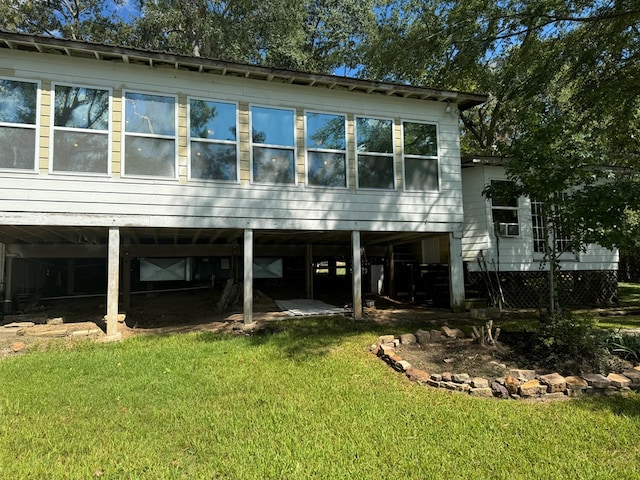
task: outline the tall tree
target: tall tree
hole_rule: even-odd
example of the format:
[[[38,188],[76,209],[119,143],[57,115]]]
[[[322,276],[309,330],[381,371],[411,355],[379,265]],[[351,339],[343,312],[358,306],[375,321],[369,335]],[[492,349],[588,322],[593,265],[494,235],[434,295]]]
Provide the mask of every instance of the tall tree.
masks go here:
[[[126,4],[127,0],[0,0],[0,17],[5,29],[12,30],[19,32],[88,41],[126,44],[130,42],[131,28],[126,15],[122,15],[121,10]]]
[[[136,24],[141,46],[201,56],[318,72],[328,72],[345,65],[355,65],[354,47],[365,34],[374,20],[372,0],[302,0],[275,0],[268,2],[256,2],[252,0],[141,0],[142,16]]]

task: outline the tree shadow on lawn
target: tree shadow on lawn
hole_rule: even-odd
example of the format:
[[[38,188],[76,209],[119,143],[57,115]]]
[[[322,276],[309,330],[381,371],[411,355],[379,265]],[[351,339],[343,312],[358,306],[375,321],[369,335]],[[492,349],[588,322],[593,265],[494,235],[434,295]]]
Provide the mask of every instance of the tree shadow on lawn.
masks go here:
[[[588,397],[577,399],[571,403],[573,406],[588,412],[609,412],[617,416],[637,419],[640,418],[640,393],[636,392],[625,395],[618,393],[613,393],[608,395]]]
[[[273,345],[289,359],[295,361],[303,361],[320,356],[325,356],[349,339],[354,337],[371,335],[374,340],[383,332],[385,327],[368,320],[354,320],[348,317],[340,316],[324,316],[318,317],[295,319],[286,319],[264,323],[254,334],[247,337],[247,341],[253,346]],[[363,349],[367,342],[363,342]]]

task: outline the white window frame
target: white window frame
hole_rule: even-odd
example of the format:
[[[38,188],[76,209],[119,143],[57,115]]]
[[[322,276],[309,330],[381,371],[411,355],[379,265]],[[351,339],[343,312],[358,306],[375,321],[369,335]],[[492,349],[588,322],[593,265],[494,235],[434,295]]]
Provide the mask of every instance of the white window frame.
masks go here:
[[[298,153],[297,144],[298,140],[297,135],[297,113],[295,108],[270,105],[260,104],[249,104],[248,112],[249,114],[249,142],[250,164],[250,180],[251,184],[260,185],[264,185],[282,187],[298,186],[297,151]],[[289,146],[273,144],[254,143],[253,138],[253,107],[267,109],[289,111],[293,113],[293,146]],[[261,181],[257,181],[254,177],[254,146],[269,148],[275,148],[283,150],[291,150],[293,153],[293,171],[294,183],[274,183]]]
[[[179,180],[179,160],[178,156],[179,150],[179,109],[178,96],[175,94],[169,94],[164,92],[150,91],[146,91],[134,89],[123,89],[121,98],[122,112],[121,143],[121,176],[124,178],[135,178],[173,181],[171,180]],[[126,132],[126,114],[127,104],[126,97],[127,93],[138,94],[152,96],[162,96],[174,99],[174,136],[153,134],[145,134],[134,132]],[[174,141],[174,177],[165,176],[134,174],[126,174],[126,139],[128,136],[146,138],[165,139]]]
[[[546,255],[546,251],[536,251],[535,239],[533,237],[533,231],[537,229],[543,229],[544,233],[544,226],[534,226],[534,217],[539,215],[534,215],[534,205],[542,205],[545,203],[531,199],[531,213],[532,235],[533,248],[534,258],[537,260],[541,260]],[[563,261],[579,261],[579,252],[564,251],[560,251],[559,259]],[[565,237],[555,239],[557,249],[558,243],[568,242],[572,239]],[[548,246],[551,242],[551,238],[547,238],[546,237],[544,246]],[[544,218],[540,217],[542,225],[544,223]],[[549,236],[551,236],[551,232],[548,232]]]
[[[41,81],[19,77],[14,77],[2,76],[0,79],[3,80],[35,84],[36,86],[36,112],[35,125],[9,122],[0,122],[0,127],[17,128],[28,130],[33,130],[34,134],[34,149],[33,168],[31,169],[13,168],[6,168],[0,167],[0,171],[4,172],[25,173],[39,173],[40,153],[40,134],[39,136],[41,120],[42,86]]]
[[[341,113],[313,110],[304,110],[304,140],[305,162],[305,178],[306,186],[312,188],[338,190],[348,190],[350,185],[349,182],[349,166],[348,143],[348,115],[345,113]],[[331,115],[344,117],[344,127],[345,149],[341,150],[318,148],[309,148],[307,144],[307,114]],[[332,153],[343,154],[345,159],[345,186],[333,186],[311,185],[309,182],[309,152]]]
[[[522,216],[520,210],[521,202],[520,197],[516,197],[516,207],[506,206],[494,206],[493,199],[489,199],[490,213],[490,224],[493,235],[502,238],[522,238]],[[515,211],[517,216],[518,234],[516,235],[501,235],[496,231],[493,213],[494,210]],[[500,182],[513,183],[512,181],[502,178],[490,179],[490,184],[494,182]]]
[[[50,94],[51,102],[50,138],[49,139],[49,162],[48,169],[50,174],[55,175],[73,175],[103,177],[110,177],[112,173],[112,135],[113,129],[112,125],[113,101],[113,89],[109,87],[97,86],[92,86],[79,84],[59,82],[52,82]],[[92,130],[81,128],[59,127],[55,125],[55,86],[74,87],[89,89],[104,90],[109,92],[108,119],[108,126],[107,130]],[[107,173],[98,172],[66,171],[54,170],[54,153],[55,131],[89,133],[100,135],[107,135]]]
[[[240,184],[240,143],[239,138],[240,134],[239,123],[239,103],[234,101],[225,101],[213,98],[209,98],[193,96],[187,96],[187,136],[188,180],[196,182],[205,182],[210,183],[214,182],[231,183]],[[191,100],[197,100],[201,101],[234,105],[235,109],[235,117],[236,141],[196,138],[191,138]],[[192,177],[191,157],[191,149],[192,141],[205,143],[209,143],[221,145],[235,145],[236,155],[236,176],[235,180],[206,179],[202,178],[196,178]]]
[[[441,172],[441,164],[439,124],[431,122],[401,119],[401,141],[402,163],[403,187],[403,191],[408,192],[424,192],[437,193],[441,191]],[[410,154],[406,154],[404,149],[405,143],[405,129],[404,127],[405,123],[410,123],[436,126],[436,133],[437,151],[436,156],[431,156]],[[411,189],[407,188],[406,165],[406,159],[412,159],[430,161],[435,160],[436,164],[437,178],[437,185],[436,190],[420,189]]]
[[[356,156],[354,160],[355,164],[356,184],[357,189],[362,190],[378,192],[393,192],[397,191],[397,182],[396,151],[397,151],[395,130],[396,132],[396,124],[394,118],[390,117],[384,117],[373,115],[364,115],[354,115],[354,140]],[[358,152],[358,119],[391,120],[392,148],[392,153],[372,152]],[[393,173],[393,184],[392,188],[361,187],[360,184],[359,167],[358,169],[360,155],[367,156],[369,154],[379,156],[391,157],[392,161]]]

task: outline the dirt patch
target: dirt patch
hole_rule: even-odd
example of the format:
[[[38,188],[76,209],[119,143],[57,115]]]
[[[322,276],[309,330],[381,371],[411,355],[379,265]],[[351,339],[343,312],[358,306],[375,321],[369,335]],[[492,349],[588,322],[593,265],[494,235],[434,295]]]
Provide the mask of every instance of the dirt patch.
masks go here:
[[[441,373],[445,372],[458,373],[466,373],[473,377],[496,378],[506,376],[510,369],[527,368],[508,359],[509,350],[505,345],[498,349],[491,347],[484,347],[474,342],[469,338],[463,339],[448,339],[437,343],[401,345],[394,350],[402,359],[408,361],[413,367],[429,373]]]

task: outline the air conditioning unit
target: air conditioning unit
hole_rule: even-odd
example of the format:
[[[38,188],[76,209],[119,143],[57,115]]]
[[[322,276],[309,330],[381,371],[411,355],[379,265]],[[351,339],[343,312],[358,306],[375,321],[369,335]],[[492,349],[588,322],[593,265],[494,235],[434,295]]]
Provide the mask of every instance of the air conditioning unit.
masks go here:
[[[497,232],[499,236],[504,237],[519,237],[519,223],[498,223],[497,227]]]

